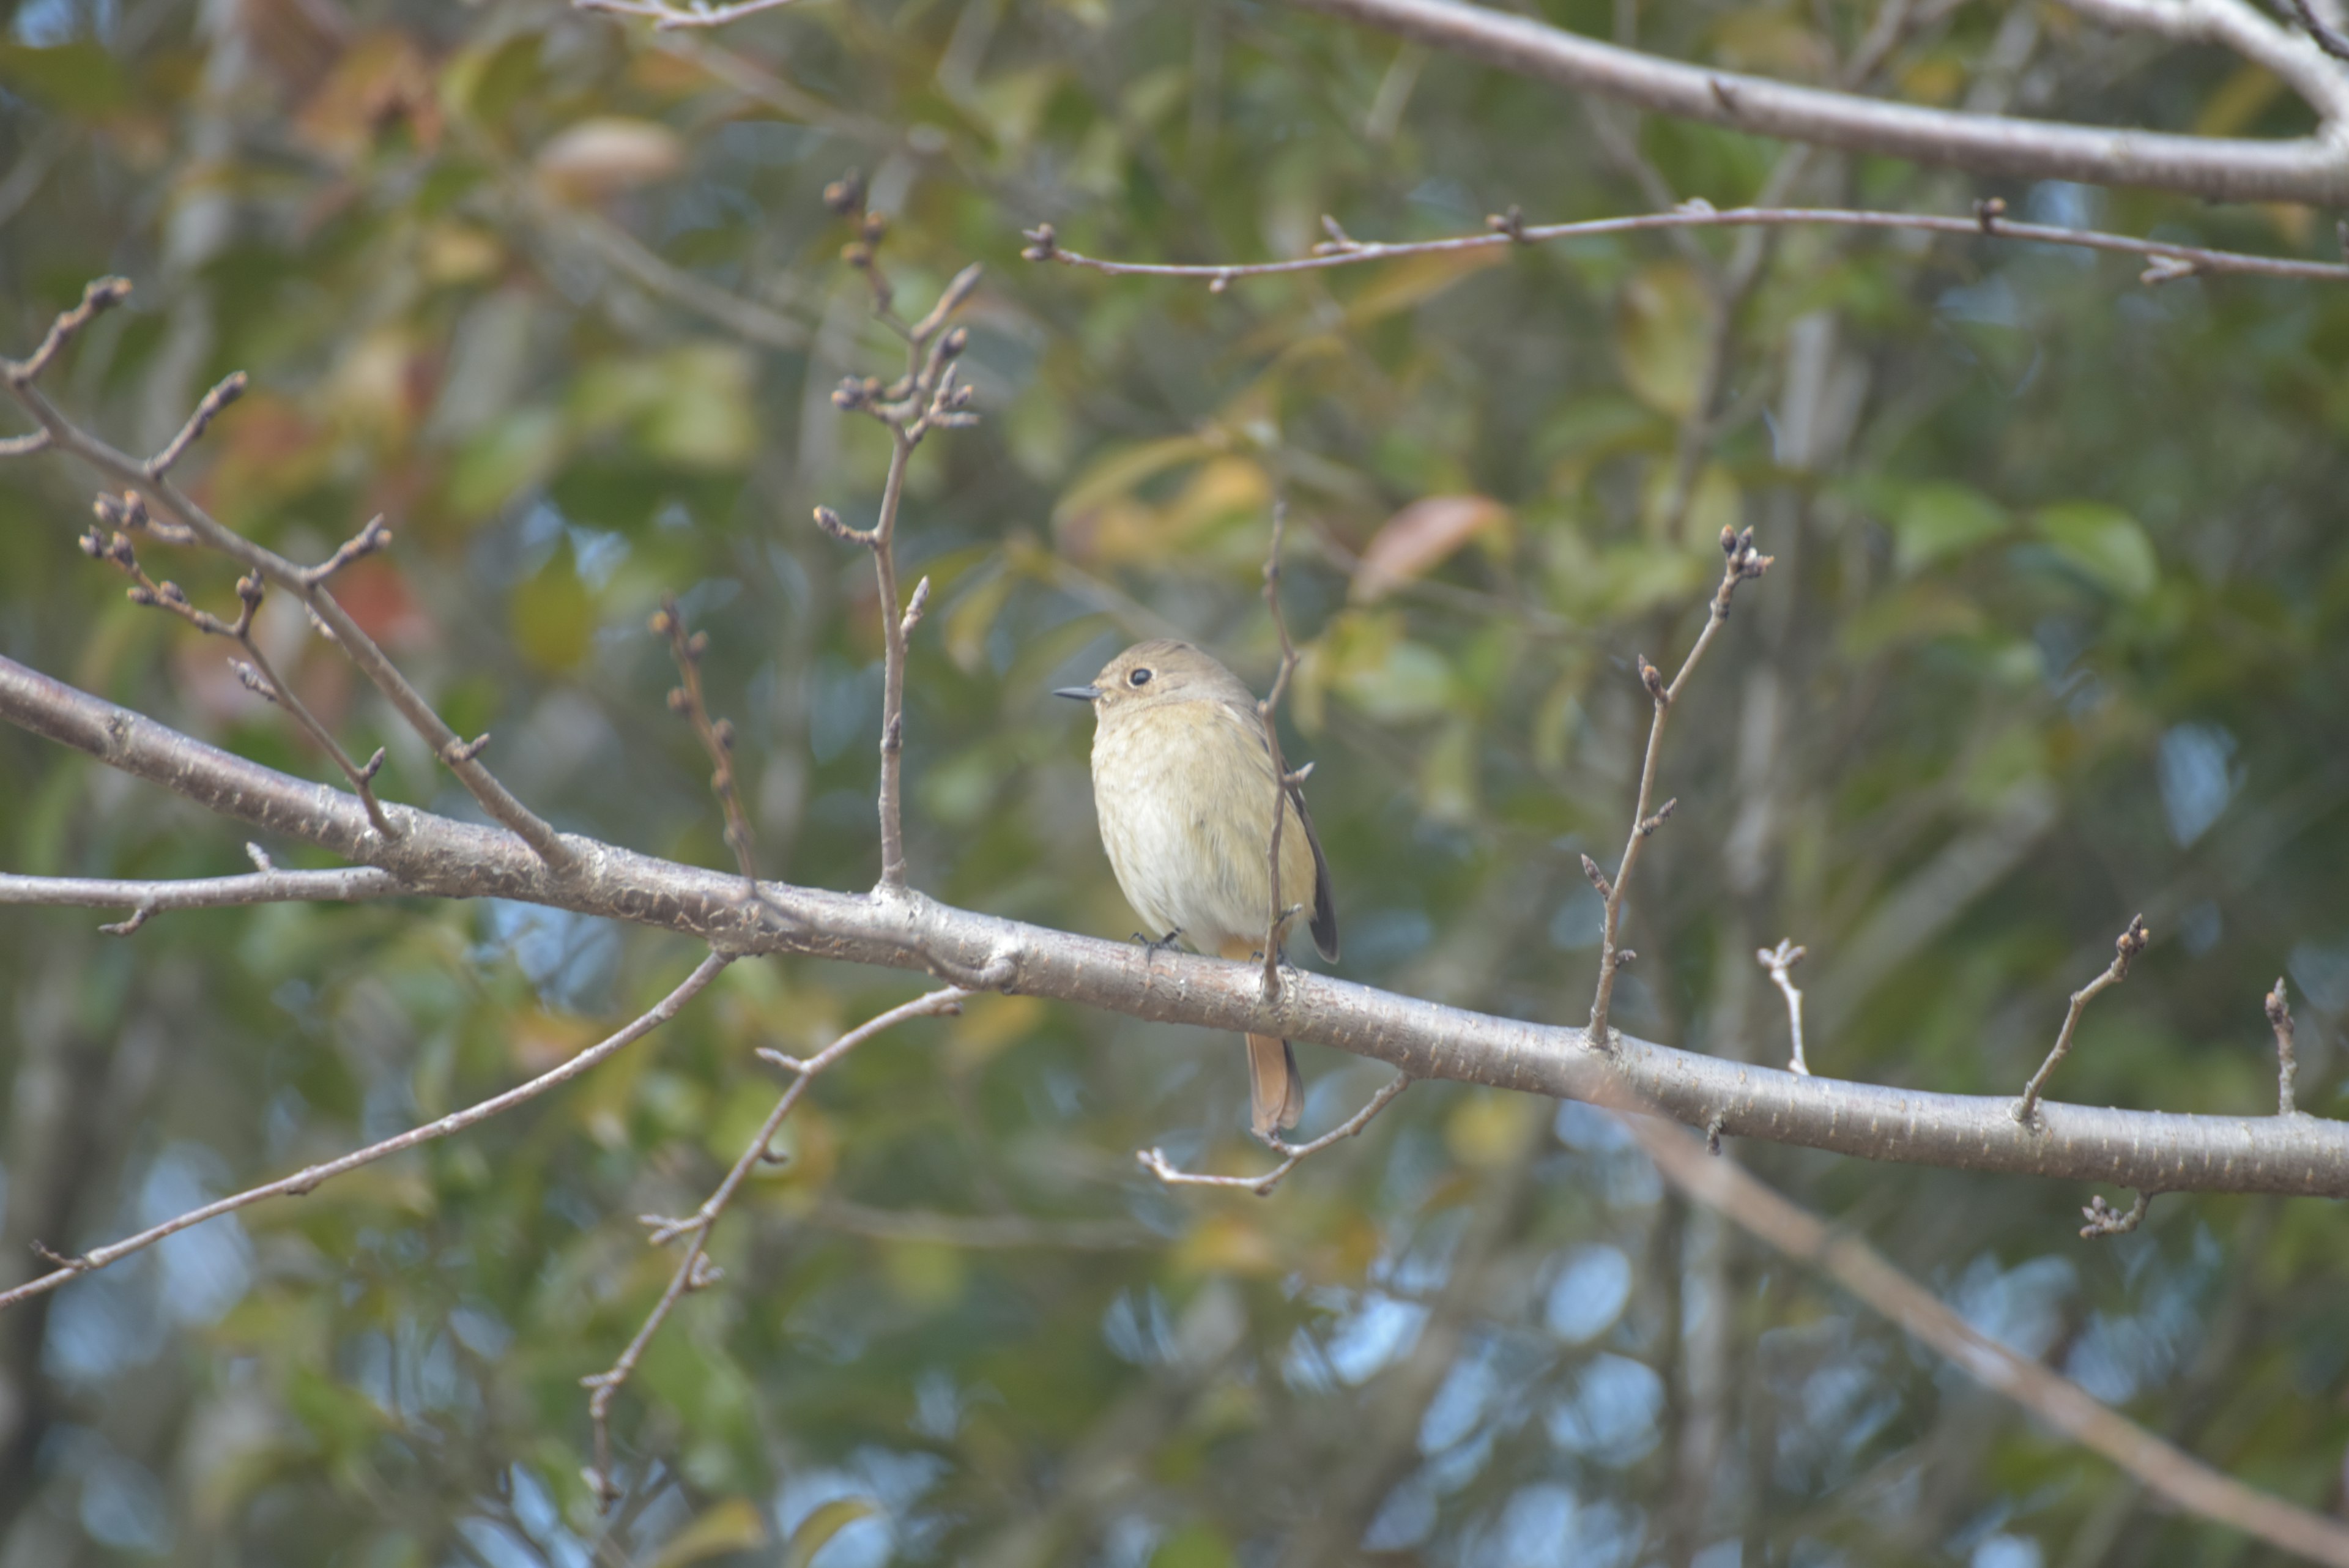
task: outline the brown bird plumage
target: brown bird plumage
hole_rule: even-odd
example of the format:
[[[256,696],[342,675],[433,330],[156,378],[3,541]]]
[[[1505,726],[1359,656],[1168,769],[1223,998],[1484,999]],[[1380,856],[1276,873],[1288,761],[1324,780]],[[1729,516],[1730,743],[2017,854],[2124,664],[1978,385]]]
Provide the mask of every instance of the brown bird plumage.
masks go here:
[[[1175,935],[1194,950],[1242,961],[1260,954],[1272,911],[1268,857],[1276,768],[1250,690],[1215,658],[1188,643],[1161,639],[1133,646],[1109,661],[1091,686],[1064,689],[1060,694],[1092,701],[1098,722],[1092,760],[1101,834],[1120,887],[1154,940]],[[1329,871],[1300,789],[1285,790],[1281,853],[1282,941],[1302,914],[1322,956],[1334,961],[1340,949]],[[1303,1086],[1287,1041],[1249,1034],[1252,1121],[1262,1137],[1294,1125],[1302,1107]]]

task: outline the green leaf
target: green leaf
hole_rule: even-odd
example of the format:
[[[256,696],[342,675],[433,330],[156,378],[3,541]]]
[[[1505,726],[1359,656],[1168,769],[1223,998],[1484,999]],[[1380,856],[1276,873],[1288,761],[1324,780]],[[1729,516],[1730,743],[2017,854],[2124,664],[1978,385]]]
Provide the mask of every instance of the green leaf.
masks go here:
[[[129,85],[119,67],[102,45],[87,40],[38,47],[18,43],[0,43],[0,81],[50,109],[72,115],[100,115],[122,107],[129,98]]]
[[[1946,482],[1923,484],[1907,493],[1892,519],[1898,572],[1906,576],[2004,534],[2010,523],[2005,511],[1990,499],[1966,485]]]
[[[2096,502],[2071,502],[2042,508],[2034,519],[2039,531],[2057,556],[2103,589],[2123,599],[2138,600],[2151,592],[2159,578],[2158,558],[2139,523],[2117,507]]]

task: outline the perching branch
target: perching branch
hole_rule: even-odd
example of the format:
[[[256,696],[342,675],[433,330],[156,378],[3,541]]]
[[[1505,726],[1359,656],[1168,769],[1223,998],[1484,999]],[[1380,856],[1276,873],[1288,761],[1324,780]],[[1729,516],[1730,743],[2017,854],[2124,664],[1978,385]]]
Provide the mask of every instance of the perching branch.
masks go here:
[[[1783,938],[1775,949],[1757,950],[1756,960],[1767,970],[1785,998],[1789,1015],[1792,1044],[1789,1070],[1800,1075],[1810,1075],[1805,1054],[1802,1010],[1802,993],[1791,982],[1790,971],[1806,957],[1806,950]]]
[[[2051,1052],[2029,1082],[2012,1112],[2014,1120],[2027,1126],[2033,1121],[2042,1089],[2058,1064],[2069,1054],[2079,1018],[2088,1002],[2105,990],[2126,980],[2133,958],[2144,950],[2150,938],[2142,916],[2138,914],[2116,941],[2116,955],[2108,969],[2071,996],[2066,1016]]]
[[[875,562],[884,638],[884,680],[879,796],[882,890],[899,891],[906,887],[901,801],[905,663],[907,640],[927,605],[928,579],[919,581],[909,604],[899,599],[894,545],[905,477],[913,452],[930,429],[972,426],[978,417],[968,410],[972,389],[956,385],[957,362],[969,341],[966,328],[946,329],[948,319],[973,294],[983,270],[974,263],[953,277],[927,316],[909,326],[894,312],[894,291],[876,254],[888,225],[882,214],[864,212],[863,182],[853,175],[826,188],[825,199],[838,214],[857,216],[862,238],[848,248],[847,258],[870,281],[877,315],[906,338],[907,372],[896,381],[884,384],[876,378],[846,378],[832,396],[836,407],[873,416],[891,431],[892,450],[878,518],[870,529],[849,528],[831,508],[816,507],[815,521],[832,536],[868,546]]]
[[[1355,1115],[1329,1132],[1302,1145],[1293,1145],[1274,1135],[1263,1140],[1284,1159],[1274,1169],[1260,1177],[1224,1176],[1185,1172],[1174,1167],[1158,1147],[1137,1152],[1137,1160],[1164,1184],[1246,1189],[1259,1196],[1268,1196],[1287,1175],[1306,1158],[1340,1141],[1358,1136],[1380,1112],[1414,1081],[1407,1072],[1392,1079]]]
[[[1678,699],[1707,647],[1727,617],[1732,596],[1740,582],[1761,576],[1775,559],[1754,550],[1751,528],[1740,533],[1724,526],[1720,539],[1725,561],[1723,576],[1712,599],[1705,624],[1668,688],[1655,668],[1643,658],[1638,662],[1641,680],[1651,697],[1653,709],[1629,839],[1610,884],[1586,857],[1586,870],[1602,888],[1604,905],[1599,975],[1586,1038],[1592,1049],[1609,1049],[1609,1012],[1617,975],[1636,955],[1619,947],[1622,903],[1641,846],[1677,806],[1676,799],[1651,811],[1663,732],[1672,703]]]
[[[2139,280],[2150,286],[2198,275],[2235,274],[2310,281],[2349,282],[2349,264],[2282,258],[2144,239],[2096,231],[2010,221],[2003,216],[2003,204],[1987,205],[1970,217],[1850,209],[1753,206],[1723,210],[1697,198],[1665,212],[1548,224],[1527,224],[1514,212],[1487,217],[1487,232],[1424,241],[1382,242],[1338,237],[1318,243],[1308,256],[1253,264],[1163,264],[1105,260],[1062,248],[1049,223],[1027,232],[1026,260],[1054,262],[1110,275],[1200,279],[1218,292],[1235,279],[1320,271],[1385,260],[1636,233],[1710,229],[1765,229],[1817,226],[1924,233],[2065,246],[2138,256],[2148,262]]]
[[[848,1053],[900,1023],[917,1017],[957,1013],[970,992],[956,986],[931,992],[878,1015],[844,1034],[819,1054],[803,1061],[762,1049],[760,1054],[794,1075],[794,1079],[711,1196],[689,1216],[680,1219],[647,1215],[641,1218],[650,1229],[649,1241],[657,1247],[685,1237],[687,1247],[663,1294],[610,1369],[580,1379],[592,1392],[590,1409],[595,1459],[586,1478],[608,1508],[621,1494],[612,1470],[609,1424],[609,1407],[663,1323],[684,1295],[719,1282],[723,1273],[706,1255],[709,1236],[752,1168],[770,1156],[770,1145],[814,1078]]]
[[[223,1198],[121,1240],[73,1257],[41,1250],[43,1256],[57,1265],[53,1271],[0,1293],[0,1310],[46,1292],[200,1223],[273,1197],[305,1195],[321,1182],[404,1150],[458,1132],[494,1116],[587,1071],[670,1019],[730,961],[730,955],[712,953],[662,1001],[617,1032],[537,1077],[475,1105],[335,1159],[316,1164],[286,1177]]]
[[[1768,1187],[1732,1161],[1708,1158],[1699,1139],[1645,1115],[1625,1115],[1620,1118],[1673,1185],[1790,1257],[1809,1263],[1990,1389],[2015,1402],[2054,1430],[2106,1457],[2155,1492],[2186,1511],[2233,1527],[2281,1549],[2336,1568],[2349,1568],[2349,1526],[2248,1487],[2156,1436],[2104,1404],[2076,1384],[1989,1337],[1855,1235],[1839,1231]],[[2136,1214],[2141,1219],[2146,1199],[2141,1192]]]
[[[147,525],[166,542],[196,544],[222,553],[254,574],[297,596],[318,623],[450,768],[492,817],[517,834],[553,868],[568,868],[574,857],[553,828],[522,805],[477,759],[488,736],[462,742],[328,591],[325,581],[334,567],[388,541],[378,522],[351,544],[320,566],[305,568],[245,538],[214,518],[171,483],[165,471],[201,428],[195,418],[166,452],[145,462],[130,457],[73,424],[33,383],[71,337],[98,312],[120,303],[131,291],[128,280],[109,277],[88,285],[81,303],[60,316],[34,354],[20,361],[0,359],[0,382],[35,421],[47,439],[38,450],[69,452],[140,495],[160,519]],[[205,402],[227,402],[221,388]]]
[[[2204,137],[2059,123],[1894,102],[1669,60],[1582,36],[1528,16],[1444,0],[1290,0],[1293,4],[1377,28],[1519,75],[1670,114],[1759,135],[1991,174],[2160,189],[2225,202],[2282,201],[2336,206],[2349,200],[2349,147],[2335,126],[2313,136],[2288,140]]]
[[[1588,1051],[1584,1029],[1481,1014],[1306,972],[1286,975],[1278,1008],[1265,1005],[1257,965],[1178,953],[1139,955],[1133,947],[950,908],[916,893],[864,897],[764,882],[758,909],[746,908],[738,874],[693,867],[585,839],[576,869],[558,875],[513,834],[403,806],[387,806],[402,831],[396,868],[412,897],[506,898],[690,934],[730,954],[795,953],[936,974],[968,990],[1009,990],[1150,1020],[1237,1033],[1274,1033],[1381,1060],[1414,1078],[1446,1079],[1588,1102],[1626,1092],[1692,1127],[1874,1159],[2178,1191],[2230,1191],[2349,1197],[2349,1124],[2329,1118],[2183,1115],[2042,1103],[2030,1128],[2013,1119],[2013,1097],[1945,1095],[1798,1075],[1680,1051],[1616,1033],[1611,1053]],[[355,859],[381,846],[356,797],[234,756],[0,657],[0,719],[67,745],[237,821]]]

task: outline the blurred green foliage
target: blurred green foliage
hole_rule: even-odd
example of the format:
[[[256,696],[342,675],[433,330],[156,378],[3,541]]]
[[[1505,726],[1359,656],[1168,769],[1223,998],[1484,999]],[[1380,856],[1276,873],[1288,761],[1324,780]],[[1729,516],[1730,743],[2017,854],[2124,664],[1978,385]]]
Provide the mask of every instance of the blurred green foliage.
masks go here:
[[[1020,230],[1042,220],[1086,253],[1213,263],[1300,254],[1330,213],[1360,238],[1468,233],[1512,202],[1547,220],[1642,209],[1635,157],[1677,197],[1750,198],[1781,150],[1715,129],[1592,121],[1562,95],[1276,6],[1096,0],[826,0],[701,36],[506,0],[457,9],[369,0],[34,0],[0,44],[0,327],[16,352],[97,274],[138,285],[49,377],[52,396],[119,445],[158,447],[220,374],[254,378],[186,468],[203,502],[254,538],[313,559],[381,511],[399,544],[338,579],[342,597],[523,797],[564,827],[713,866],[730,862],[648,610],[678,592],[740,746],[765,874],[849,889],[871,882],[879,643],[868,562],[806,524],[815,503],[871,521],[887,443],[827,392],[897,362],[820,191],[854,167],[895,223],[882,257],[911,310],[969,259],[987,265],[967,363],[986,422],[925,444],[902,522],[904,574],[936,589],[912,655],[906,752],[913,877],[952,902],[1106,936],[1132,929],[1092,832],[1083,719],[1046,697],[1130,639],[1174,628],[1262,680],[1274,649],[1257,589],[1271,501],[1292,505],[1288,615],[1306,651],[1291,710],[1336,880],[1350,977],[1491,1012],[1575,1023],[1588,1006],[1599,921],[1577,857],[1618,854],[1645,713],[1632,663],[1685,649],[1728,522],[1773,551],[1675,724],[1662,787],[1683,805],[1643,863],[1619,1023],[1692,1049],[1778,1061],[1785,1020],[1754,950],[1806,942],[1812,1064],[1829,1075],[1985,1094],[2016,1090],[2133,912],[2156,945],[2087,1015],[2059,1098],[2249,1113],[2273,1104],[2261,993],[2281,970],[2299,1000],[2303,1107],[2339,1115],[2349,977],[2349,548],[2342,543],[2349,292],[2229,278],[2141,288],[2124,263],[2027,247],[1789,231],[1723,326],[1731,236],[1620,238],[1204,287],[1022,264]],[[812,963],[738,964],[681,1018],[587,1079],[456,1140],[207,1227],[0,1318],[0,1563],[2238,1563],[2237,1541],[2164,1512],[1823,1286],[1682,1206],[1595,1113],[1428,1085],[1267,1200],[1161,1189],[1131,1153],[1251,1168],[1232,1043],[1011,997],[896,1031],[824,1078],[714,1242],[728,1278],[680,1308],[616,1407],[629,1499],[602,1519],[584,1481],[586,1396],[667,1277],[634,1217],[689,1210],[773,1100],[756,1046],[802,1053],[909,992],[905,979]],[[0,910],[1,1254],[90,1243],[488,1095],[603,1036],[695,961],[686,943],[530,909],[385,905],[162,916],[121,942],[80,911]],[[2090,1247],[2072,1235],[2085,1191],[1745,1147],[1739,1158],[1870,1238],[1982,1324],[2249,1482],[2336,1509],[2349,1482],[2349,1231],[2335,1204],[2162,1198],[2141,1233]],[[75,548],[90,476],[45,457],[0,468],[0,651],[275,766],[332,772],[180,624],[137,609]],[[2306,119],[2263,73],[2100,36],[2023,0],[1950,9],[1893,55],[1882,90],[2105,122],[2287,134]],[[0,734],[0,865],[28,873],[161,877],[242,870],[234,828],[21,734]],[[2030,216],[2251,248],[2313,249],[2317,214],[1951,176],[1821,155],[1798,199],[1956,212],[1993,192]],[[263,615],[271,652],[395,797],[466,816],[471,804],[282,599]],[[1676,57],[1821,79],[1872,6],[1674,6],[1641,41]],[[1383,1071],[1309,1046],[1309,1129],[1341,1118]],[[173,554],[167,569],[203,603],[227,602],[226,564]],[[1608,8],[1575,0],[1550,18],[1603,34]]]

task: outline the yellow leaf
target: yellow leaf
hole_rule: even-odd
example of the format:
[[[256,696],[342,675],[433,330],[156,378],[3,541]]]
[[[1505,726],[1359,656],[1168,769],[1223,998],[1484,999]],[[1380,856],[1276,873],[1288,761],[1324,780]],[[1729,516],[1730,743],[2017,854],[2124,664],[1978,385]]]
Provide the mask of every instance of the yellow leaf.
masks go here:
[[[559,674],[572,670],[584,660],[591,646],[596,622],[592,597],[576,573],[569,550],[559,550],[542,570],[515,587],[509,602],[509,624],[516,648],[529,662],[543,671]]]
[[[1229,1212],[1208,1215],[1195,1225],[1177,1248],[1174,1261],[1179,1268],[1196,1273],[1225,1273],[1263,1276],[1277,1273],[1288,1266],[1282,1251],[1262,1229],[1242,1215]]]
[[[984,1064],[1009,1045],[1036,1031],[1047,1011],[1041,1000],[1028,996],[985,994],[966,1002],[961,1017],[951,1026],[945,1053],[949,1069],[962,1073]]]
[[[2193,124],[2194,133],[2208,137],[2230,137],[2241,134],[2282,91],[2282,83],[2261,67],[2247,63],[2238,66],[2205,100]]]
[[[1709,347],[1711,306],[1701,279],[1687,263],[1670,261],[1652,264],[1631,275],[1619,295],[1615,316],[1615,348],[1620,369],[1630,390],[1645,404],[1675,418],[1685,418],[1694,412]]]
[[[680,1568],[716,1555],[755,1550],[768,1543],[765,1521],[756,1506],[742,1498],[729,1498],[708,1510],[666,1544],[653,1563],[653,1568]]]
[[[1507,247],[1495,246],[1475,250],[1416,256],[1378,269],[1375,280],[1350,300],[1345,314],[1349,326],[1361,327],[1426,302],[1474,274],[1505,262]]]
[[[1117,448],[1093,462],[1064,493],[1053,513],[1055,531],[1065,528],[1112,499],[1123,498],[1148,480],[1171,468],[1208,455],[1218,449],[1219,443],[1196,435],[1173,437]]]
[[[1726,467],[1718,462],[1705,462],[1692,480],[1677,540],[1708,545],[1717,539],[1723,526],[1735,526],[1742,518],[1741,490]],[[1671,462],[1660,461],[1651,465],[1647,477],[1643,500],[1644,520],[1651,532],[1660,534],[1670,521],[1666,514],[1676,470]]]
[[[1462,1100],[1445,1121],[1444,1135],[1447,1147],[1461,1164],[1481,1168],[1495,1168],[1509,1163],[1541,1124],[1541,1106],[1528,1096],[1479,1088]]]
[[[840,1498],[816,1507],[793,1532],[783,1557],[783,1568],[807,1568],[818,1552],[842,1530],[858,1521],[880,1513],[879,1503],[869,1498]]]

